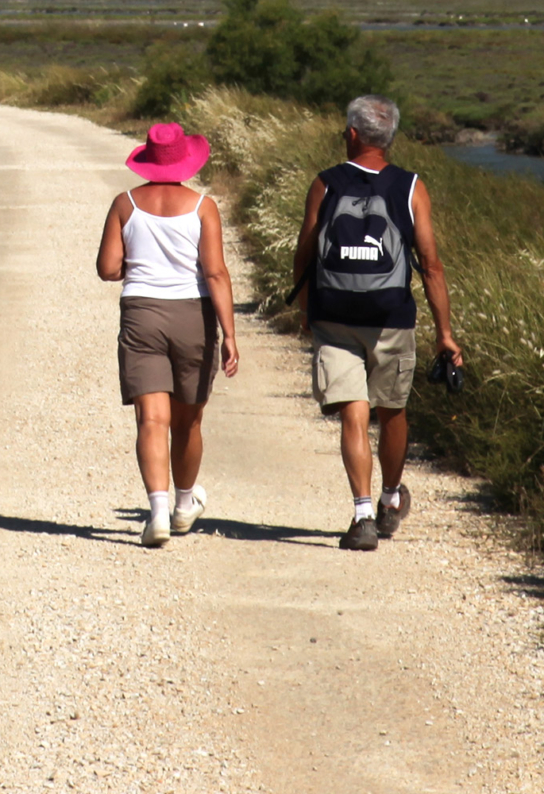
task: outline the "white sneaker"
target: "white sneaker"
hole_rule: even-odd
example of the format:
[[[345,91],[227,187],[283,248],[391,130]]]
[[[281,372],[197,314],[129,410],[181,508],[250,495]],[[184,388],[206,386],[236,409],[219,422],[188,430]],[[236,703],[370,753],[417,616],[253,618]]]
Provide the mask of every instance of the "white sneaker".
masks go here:
[[[207,496],[205,489],[199,485],[195,485],[192,494],[193,503],[192,508],[188,511],[184,511],[180,509],[176,508],[173,514],[171,524],[171,528],[181,533],[187,533],[191,528],[196,519],[203,514],[206,506]]]
[[[170,540],[170,526],[169,515],[159,515],[152,520],[147,521],[140,540],[142,545],[148,547],[156,547],[161,546]]]

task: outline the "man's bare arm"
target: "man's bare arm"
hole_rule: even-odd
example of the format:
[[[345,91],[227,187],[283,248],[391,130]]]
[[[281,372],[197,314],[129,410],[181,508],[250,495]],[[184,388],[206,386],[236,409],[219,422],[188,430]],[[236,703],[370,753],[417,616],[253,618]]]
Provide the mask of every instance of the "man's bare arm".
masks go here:
[[[299,235],[297,247],[294,257],[294,281],[297,282],[307,267],[317,255],[317,246],[319,230],[318,225],[318,218],[319,208],[325,194],[325,186],[318,176],[311,185],[306,198],[305,215]],[[298,296],[300,309],[306,312],[307,304],[307,285],[305,285]]]
[[[423,271],[422,278],[425,294],[432,313],[436,329],[436,338],[437,352],[451,350],[454,354],[453,359],[455,364],[459,366],[463,364],[461,349],[453,339],[450,322],[450,305],[443,265],[438,256],[435,238],[432,225],[430,198],[424,184],[419,179],[414,192],[413,201],[415,246]]]

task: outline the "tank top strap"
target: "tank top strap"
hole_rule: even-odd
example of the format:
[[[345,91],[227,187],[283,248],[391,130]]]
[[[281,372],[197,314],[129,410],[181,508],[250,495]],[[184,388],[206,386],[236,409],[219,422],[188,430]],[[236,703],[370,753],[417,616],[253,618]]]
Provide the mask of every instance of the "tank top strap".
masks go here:
[[[202,194],[199,199],[195,208],[194,212],[197,213],[200,206],[205,196],[206,195]]]
[[[127,191],[127,196],[128,196],[132,205],[135,210],[137,207],[135,203],[130,190]]]

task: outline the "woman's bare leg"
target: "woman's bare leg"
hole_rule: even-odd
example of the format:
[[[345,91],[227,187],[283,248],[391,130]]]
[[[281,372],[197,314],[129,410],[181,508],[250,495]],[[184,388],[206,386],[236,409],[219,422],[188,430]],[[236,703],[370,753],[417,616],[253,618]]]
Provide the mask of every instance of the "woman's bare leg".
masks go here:
[[[157,392],[139,396],[134,399],[137,427],[137,434],[136,451],[141,474],[147,493],[160,492],[167,492],[169,488],[169,432],[171,419],[170,396],[167,392]]]
[[[200,467],[203,449],[201,430],[201,425],[205,403],[189,405],[181,403],[170,396],[171,412],[171,456],[172,476],[176,488],[184,490],[190,490],[195,483]]]

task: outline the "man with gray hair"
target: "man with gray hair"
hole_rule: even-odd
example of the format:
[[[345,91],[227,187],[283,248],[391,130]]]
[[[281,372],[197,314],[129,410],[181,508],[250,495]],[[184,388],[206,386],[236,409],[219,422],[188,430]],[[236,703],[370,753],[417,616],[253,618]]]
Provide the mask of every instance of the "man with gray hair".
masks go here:
[[[386,154],[398,128],[399,112],[394,102],[377,94],[355,98],[348,107],[344,136],[348,161],[319,174],[310,187],[294,262],[294,273],[298,288],[307,276],[309,283],[298,293],[304,328],[310,328],[314,339],[313,390],[324,415],[339,413],[341,422],[341,452],[354,500],[354,516],[348,531],[341,536],[340,548],[355,550],[374,550],[380,537],[391,537],[410,508],[410,491],[401,481],[407,451],[408,429],[405,408],[411,388],[415,364],[415,336],[416,306],[410,289],[412,246],[417,251],[425,294],[435,322],[437,354],[448,351],[455,366],[462,366],[462,351],[451,335],[449,300],[443,266],[438,256],[431,218],[431,204],[427,190],[417,175],[387,163]],[[372,454],[368,434],[370,409],[375,406],[380,428],[378,455],[382,477],[382,490],[375,515],[371,499]]]

